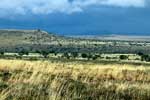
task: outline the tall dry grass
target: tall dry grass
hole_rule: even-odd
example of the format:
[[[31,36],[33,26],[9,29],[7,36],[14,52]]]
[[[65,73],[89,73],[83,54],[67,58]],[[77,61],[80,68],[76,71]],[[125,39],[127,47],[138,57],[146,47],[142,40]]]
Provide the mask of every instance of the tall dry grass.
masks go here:
[[[0,60],[0,100],[150,100],[150,67],[146,66],[140,66],[130,65],[126,64],[126,65],[116,64],[110,65],[112,64],[106,64],[106,65],[87,62],[87,63],[68,62],[44,61],[34,61],[12,60]]]

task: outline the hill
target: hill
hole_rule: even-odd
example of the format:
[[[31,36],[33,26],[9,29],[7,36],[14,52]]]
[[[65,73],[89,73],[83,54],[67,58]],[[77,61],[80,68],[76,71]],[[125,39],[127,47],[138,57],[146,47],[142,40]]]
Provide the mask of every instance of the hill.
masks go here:
[[[98,36],[95,38],[92,37],[88,38],[86,36],[82,37],[64,37],[60,36],[50,33],[40,30],[0,30],[0,51],[9,52],[18,52],[24,50],[31,52],[42,51],[50,52],[53,51],[61,53],[68,52],[90,53],[136,53],[141,52],[146,53],[150,53],[150,41],[147,40],[149,40],[148,37],[143,37],[143,39],[139,39],[136,37],[131,37],[129,36],[124,39],[120,36],[121,37],[108,37],[102,38],[104,37],[99,38]]]
[[[9,30],[8,30],[4,29],[5,30],[0,30],[0,51],[13,52],[19,51],[23,49],[31,51],[33,51],[33,52],[40,49],[44,49],[48,47],[49,46],[53,45],[57,46],[60,45],[60,42],[66,40],[65,38],[64,40],[64,37],[54,35],[54,34],[46,32],[47,31],[37,30],[14,30],[16,29],[12,30],[13,29]]]
[[[54,35],[55,34],[50,34],[44,31],[38,30],[0,30],[0,46],[10,46],[22,44],[47,44],[51,43],[53,42],[58,40],[56,39],[60,38]]]

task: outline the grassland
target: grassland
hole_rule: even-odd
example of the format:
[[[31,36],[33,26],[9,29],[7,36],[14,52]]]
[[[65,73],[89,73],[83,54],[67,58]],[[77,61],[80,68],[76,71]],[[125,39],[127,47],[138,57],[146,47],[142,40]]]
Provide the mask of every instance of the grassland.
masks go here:
[[[116,37],[102,38],[93,39],[91,38],[79,38],[65,37],[59,36],[42,31],[38,29],[39,30],[0,30],[0,100],[150,100],[150,41],[146,40],[150,37],[127,37],[127,39],[122,39],[125,37],[118,37],[122,40],[116,40]]]
[[[1,59],[0,62],[0,100],[150,100],[150,67],[143,65],[139,65],[107,63],[108,64],[99,63],[88,61],[89,62],[67,61],[51,60],[41,61],[43,60],[37,61],[13,60],[7,60]]]

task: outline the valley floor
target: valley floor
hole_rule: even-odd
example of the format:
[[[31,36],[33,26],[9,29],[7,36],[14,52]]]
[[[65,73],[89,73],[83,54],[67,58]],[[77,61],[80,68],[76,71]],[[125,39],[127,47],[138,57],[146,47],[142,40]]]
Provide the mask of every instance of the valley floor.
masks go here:
[[[68,60],[69,61],[46,60],[47,61],[41,60],[35,61],[15,60],[11,60],[1,59],[0,62],[0,100],[150,100],[150,67],[148,64],[147,66],[143,64],[139,65],[125,64],[105,63],[93,63],[90,61],[86,62],[78,61],[73,62]]]

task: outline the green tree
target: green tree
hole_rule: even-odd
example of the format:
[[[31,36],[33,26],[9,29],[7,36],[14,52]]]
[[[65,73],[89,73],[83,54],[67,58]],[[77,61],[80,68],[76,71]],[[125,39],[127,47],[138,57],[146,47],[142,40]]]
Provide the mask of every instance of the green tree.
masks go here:
[[[72,51],[71,56],[74,58],[78,57],[78,53],[77,52],[73,52]]]
[[[145,54],[141,52],[138,52],[137,55],[142,56]]]
[[[92,60],[97,60],[98,59],[98,55],[94,55],[92,58]]]
[[[68,59],[70,59],[70,57],[69,53],[64,53],[63,56]]]
[[[87,58],[89,56],[85,53],[82,53],[81,56],[83,58]]]
[[[92,54],[88,54],[88,58],[87,56],[88,60],[93,59],[93,55]]]
[[[41,54],[41,51],[40,50],[36,50],[35,53]]]
[[[4,55],[4,52],[2,51],[0,51],[0,55]]]
[[[48,58],[49,52],[45,51],[41,51],[40,54],[43,55],[44,58]]]
[[[18,55],[22,56],[25,55],[29,55],[29,52],[26,50],[20,50],[22,51],[18,52]]]
[[[148,55],[142,55],[141,58],[142,61],[148,61],[146,62],[150,61],[150,56]]]
[[[122,60],[127,60],[128,58],[129,57],[125,55],[121,55],[118,57]]]

